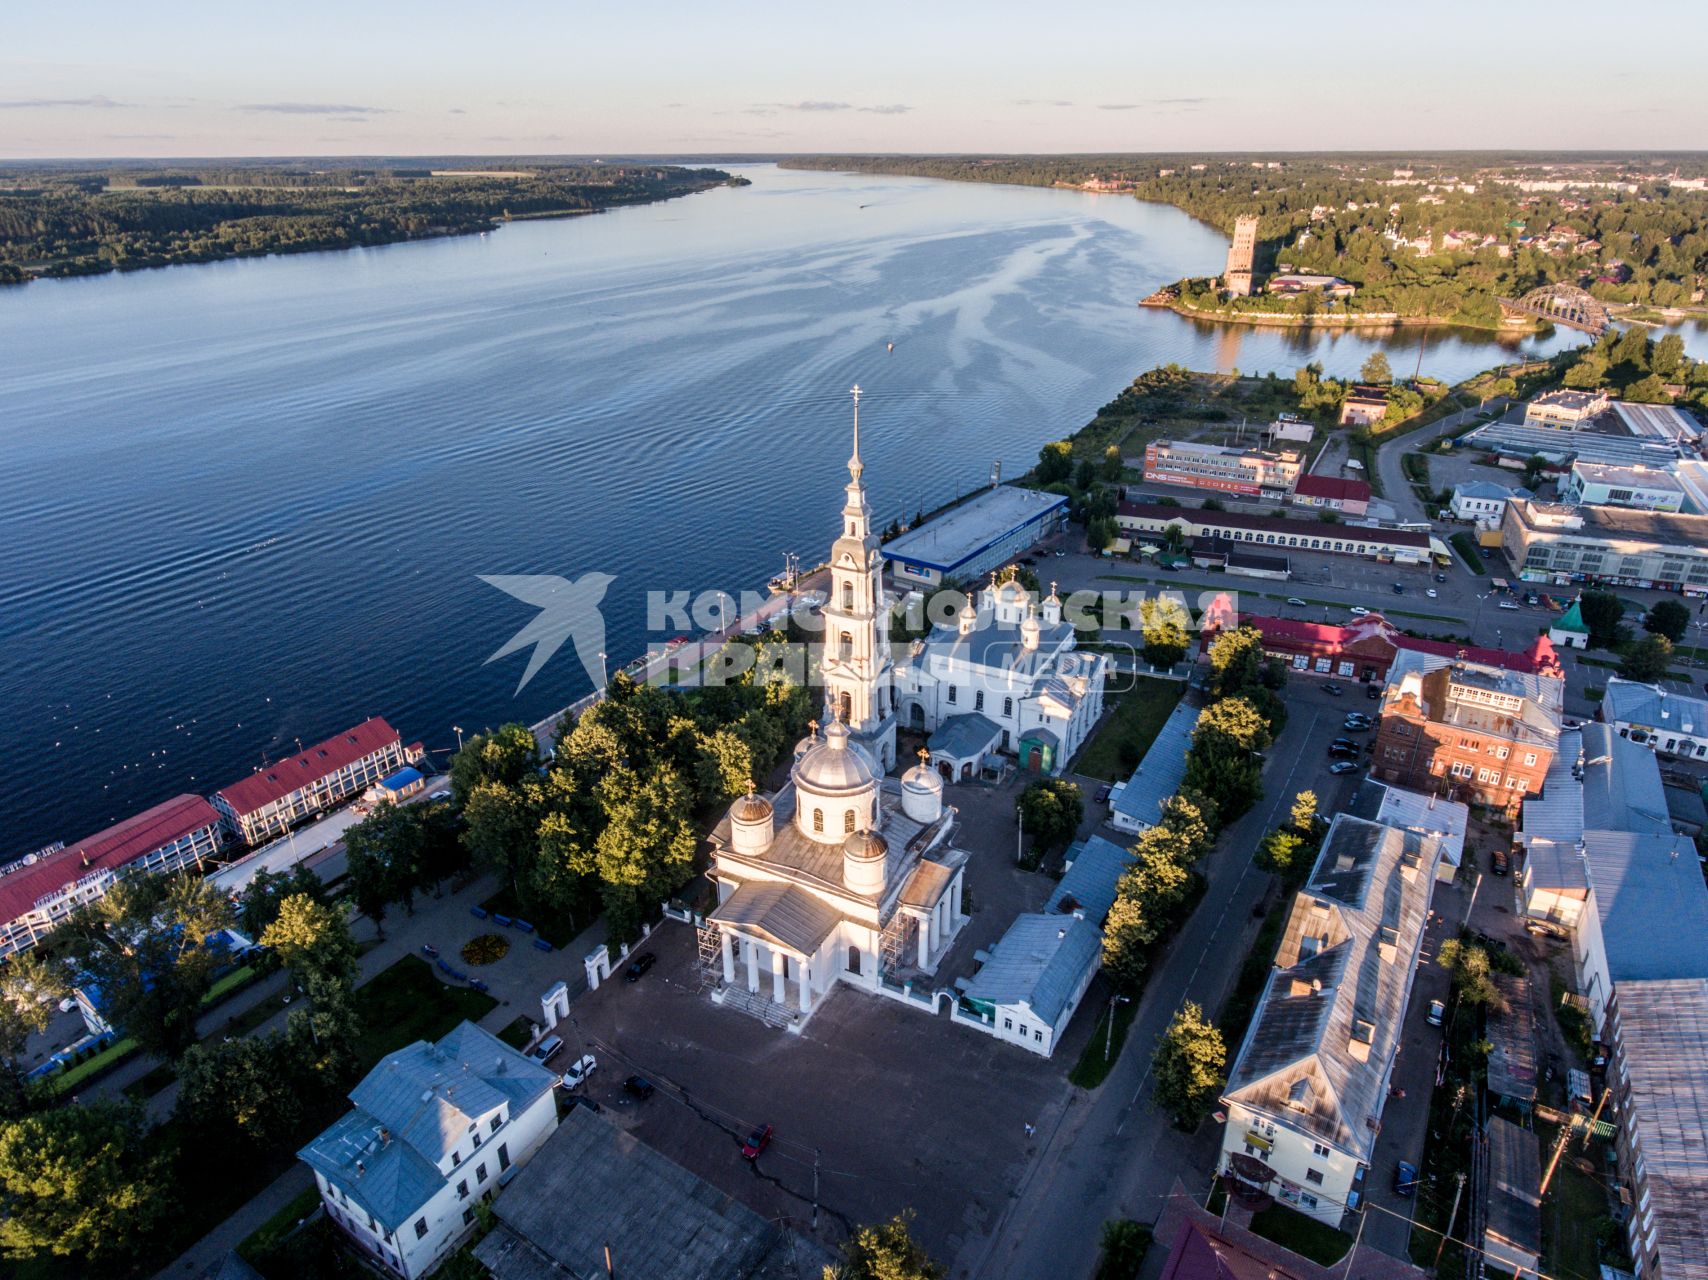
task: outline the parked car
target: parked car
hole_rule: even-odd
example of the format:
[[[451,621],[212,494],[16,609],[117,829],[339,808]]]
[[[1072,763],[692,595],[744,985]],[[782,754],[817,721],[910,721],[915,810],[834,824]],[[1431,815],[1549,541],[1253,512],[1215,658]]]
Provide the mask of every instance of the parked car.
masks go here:
[[[1368,608],[1361,606],[1354,606],[1349,609],[1350,616],[1359,617],[1368,615],[1370,611]]]
[[[1358,733],[1367,732],[1374,727],[1373,722],[1367,719],[1356,719],[1348,718],[1343,724],[1343,729],[1349,732],[1354,732]]]
[[[1289,605],[1297,607],[1308,607],[1307,603],[1304,599],[1296,597],[1289,597],[1286,602]]]
[[[1362,753],[1357,746],[1331,745],[1328,749],[1327,755],[1332,759],[1350,760],[1355,761],[1361,758]]]
[[[1401,1160],[1397,1165],[1394,1176],[1394,1190],[1396,1194],[1409,1197],[1415,1194],[1419,1175],[1417,1167],[1410,1162]]]
[[[442,801],[450,799],[452,793],[447,789],[442,789],[434,791],[430,794],[429,799],[433,801]]]
[[[1355,772],[1361,767],[1355,760],[1347,759],[1338,759],[1330,767],[1330,773],[1336,775],[1343,775]]]
[[[1323,692],[1331,696],[1340,696],[1343,692],[1342,686],[1333,682],[1327,682],[1322,687]]]
[[[594,1055],[588,1053],[579,1059],[561,1076],[560,1083],[565,1089],[572,1089],[584,1084],[597,1068],[597,1061]]]
[[[1496,847],[1491,854],[1491,867],[1494,874],[1498,876],[1506,876],[1509,871],[1509,859],[1506,850]]]
[[[1112,786],[1108,784],[1101,785],[1095,794],[1094,803],[1101,805],[1108,802],[1112,790]]]
[[[1434,587],[1426,588],[1426,597],[1433,599],[1438,598],[1439,594],[1437,590]]]
[[[1438,583],[1446,583],[1448,579],[1446,573],[1442,572],[1437,572],[1434,576],[1434,580]]]
[[[656,962],[657,957],[654,953],[648,952],[640,955],[633,960],[625,971],[625,981],[631,983],[638,981]]]
[[[631,1075],[623,1081],[623,1091],[630,1096],[643,1101],[650,1098],[655,1093],[655,1087],[650,1081],[639,1075]]]
[[[1403,595],[1405,591],[1403,584],[1399,583],[1394,583],[1392,586],[1392,593],[1398,595]]]
[[[756,1159],[768,1146],[773,1134],[773,1125],[763,1123],[752,1131],[740,1150],[743,1158],[751,1161]]]
[[[556,1035],[549,1035],[538,1043],[530,1052],[529,1056],[538,1062],[545,1063],[563,1049],[564,1043],[563,1039]]]
[[[1372,682],[1365,685],[1365,693],[1368,700],[1379,700],[1382,695],[1382,686],[1376,683]]]
[[[1439,1027],[1443,1025],[1445,1013],[1445,1007],[1441,999],[1430,1000],[1426,1013],[1426,1020],[1429,1025]]]
[[[1357,740],[1345,737],[1338,737],[1331,740],[1330,744],[1331,748],[1343,748],[1349,750],[1356,750],[1360,749],[1362,744]]]
[[[1505,610],[1512,610],[1516,611],[1520,608],[1519,604],[1512,600],[1508,599],[1504,599],[1498,602],[1498,608]]]

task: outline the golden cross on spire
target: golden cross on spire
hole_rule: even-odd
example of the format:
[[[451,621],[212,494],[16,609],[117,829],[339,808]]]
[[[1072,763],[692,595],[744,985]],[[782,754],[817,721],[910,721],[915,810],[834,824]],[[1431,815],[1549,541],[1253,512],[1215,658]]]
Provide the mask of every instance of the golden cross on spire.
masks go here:
[[[809,730],[815,737],[820,727],[820,722],[815,718],[809,722]]]
[[[916,753],[922,766],[926,764],[929,759],[930,752],[926,747],[921,746]]]

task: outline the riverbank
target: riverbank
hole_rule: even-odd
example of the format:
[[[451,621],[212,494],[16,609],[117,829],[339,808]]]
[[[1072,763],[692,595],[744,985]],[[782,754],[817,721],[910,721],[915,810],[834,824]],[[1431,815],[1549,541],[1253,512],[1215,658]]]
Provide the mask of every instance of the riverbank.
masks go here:
[[[1430,316],[1404,316],[1396,312],[1298,314],[1278,312],[1241,311],[1225,307],[1207,308],[1194,307],[1166,288],[1143,298],[1137,305],[1167,310],[1185,318],[1223,324],[1296,328],[1353,329],[1365,328],[1380,329],[1446,327],[1456,329],[1523,336],[1545,333],[1547,327],[1534,320],[1504,320],[1495,326],[1477,324],[1458,319]]]

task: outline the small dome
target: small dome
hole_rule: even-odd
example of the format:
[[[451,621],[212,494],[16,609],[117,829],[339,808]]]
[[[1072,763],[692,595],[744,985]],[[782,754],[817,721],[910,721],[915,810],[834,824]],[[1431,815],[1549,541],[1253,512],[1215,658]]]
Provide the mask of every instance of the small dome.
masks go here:
[[[863,861],[873,861],[882,859],[887,857],[889,847],[884,837],[877,832],[861,830],[850,834],[843,843],[843,851],[847,857]]]
[[[872,787],[877,776],[870,758],[865,751],[852,746],[847,726],[838,721],[834,721],[826,728],[823,741],[812,747],[796,761],[793,772],[795,784],[804,791],[820,794],[839,794],[863,790]]]
[[[940,794],[943,789],[942,779],[939,773],[922,761],[905,772],[901,778],[901,784],[904,789],[925,793]]]
[[[732,809],[733,821],[754,823],[768,821],[773,817],[773,805],[764,797],[750,791],[746,796],[738,799]]]

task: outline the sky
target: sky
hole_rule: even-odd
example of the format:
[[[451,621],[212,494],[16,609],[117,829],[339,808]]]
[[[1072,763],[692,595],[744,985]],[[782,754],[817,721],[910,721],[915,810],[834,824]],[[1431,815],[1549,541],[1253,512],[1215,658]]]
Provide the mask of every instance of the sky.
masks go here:
[[[1662,0],[1640,6],[1641,22],[1618,24],[1606,3],[1436,0],[1423,6],[1332,0],[1037,1],[870,0],[833,7],[818,0],[530,0],[416,0],[300,0],[266,5],[228,0],[61,0],[11,6],[0,51],[0,158],[309,155],[697,153],[827,151],[1075,151],[1548,149],[1699,149],[1708,144],[1708,98],[1699,59],[1708,42],[1708,3]]]

